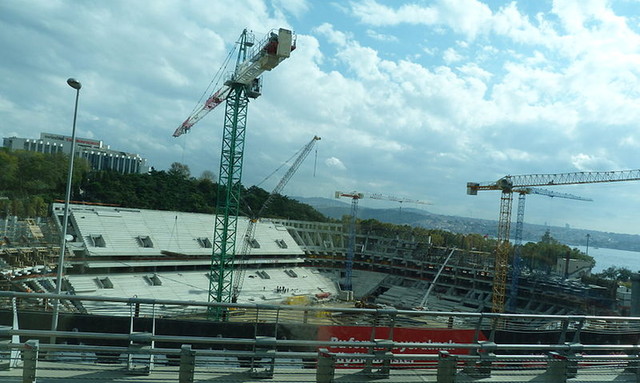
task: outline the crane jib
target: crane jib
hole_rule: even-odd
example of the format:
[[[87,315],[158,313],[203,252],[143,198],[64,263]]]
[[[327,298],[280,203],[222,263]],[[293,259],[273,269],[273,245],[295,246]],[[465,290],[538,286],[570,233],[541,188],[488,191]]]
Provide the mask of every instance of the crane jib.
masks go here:
[[[292,31],[282,28],[275,32],[271,32],[247,54],[249,58],[237,65],[236,69],[224,86],[215,92],[201,105],[174,131],[173,136],[177,137],[189,131],[191,127],[203,118],[212,110],[225,101],[230,91],[231,84],[241,84],[250,87],[250,97],[255,98],[260,95],[258,78],[264,71],[270,71],[290,56],[290,54],[296,47]]]
[[[467,194],[474,195],[479,191],[484,190],[497,190],[510,191],[510,188],[522,187],[550,186],[580,184],[601,183],[631,181],[636,181],[640,180],[640,169],[634,170],[610,171],[579,172],[546,174],[536,174],[526,175],[506,176],[495,182],[485,183],[481,184],[472,182],[467,182]],[[509,188],[505,188],[507,184]]]

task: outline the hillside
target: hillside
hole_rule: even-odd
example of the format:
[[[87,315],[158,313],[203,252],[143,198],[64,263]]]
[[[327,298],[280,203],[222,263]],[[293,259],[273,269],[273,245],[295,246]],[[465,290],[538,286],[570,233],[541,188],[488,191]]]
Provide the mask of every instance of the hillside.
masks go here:
[[[358,219],[372,219],[395,224],[445,230],[452,232],[465,234],[474,233],[495,237],[497,230],[497,220],[490,220],[434,214],[425,210],[412,208],[392,209],[375,209],[358,207]],[[640,235],[634,235],[552,226],[538,225],[525,223],[523,229],[523,240],[536,242],[540,240],[548,229],[552,236],[560,242],[572,246],[582,247],[586,245],[587,235],[589,235],[589,246],[634,251],[640,251]],[[311,206],[329,218],[339,219],[344,215],[350,214],[350,204],[338,200],[326,198],[316,198],[290,197]],[[515,225],[512,225],[511,237],[513,238]]]

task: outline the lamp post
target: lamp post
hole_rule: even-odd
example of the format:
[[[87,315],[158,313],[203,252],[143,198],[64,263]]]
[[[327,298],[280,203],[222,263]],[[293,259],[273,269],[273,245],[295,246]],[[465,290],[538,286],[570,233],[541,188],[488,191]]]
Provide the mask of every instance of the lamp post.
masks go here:
[[[63,224],[62,231],[61,248],[58,261],[56,283],[56,294],[61,294],[62,286],[62,277],[64,269],[64,262],[66,247],[66,241],[69,212],[69,206],[71,194],[72,178],[75,150],[75,144],[76,122],[79,94],[81,83],[71,77],[67,81],[68,85],[76,90],[76,94],[71,141],[71,150],[69,162],[69,166],[67,180],[65,202],[63,216]],[[59,311],[59,299],[55,299],[54,302],[51,329],[53,331],[57,331]],[[55,343],[55,335],[51,339],[51,343]]]
[[[589,245],[590,234],[586,234],[586,255],[588,255]]]

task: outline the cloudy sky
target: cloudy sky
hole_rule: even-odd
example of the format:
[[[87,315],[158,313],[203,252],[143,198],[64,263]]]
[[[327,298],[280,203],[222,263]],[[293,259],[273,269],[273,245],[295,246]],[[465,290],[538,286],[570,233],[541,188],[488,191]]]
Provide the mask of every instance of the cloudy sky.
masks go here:
[[[292,0],[181,1],[177,0],[132,1],[13,0],[0,2],[0,135],[37,138],[42,131],[70,135],[75,93],[65,82],[71,76],[82,82],[76,135],[101,140],[115,149],[142,154],[156,170],[168,169],[173,161],[187,164],[196,178],[206,170],[218,173],[224,107],[212,111],[187,134],[175,139],[171,134],[191,112],[219,70],[245,27],[260,37],[274,28],[291,28],[297,35],[297,48],[289,59],[263,76],[263,95],[249,104],[243,184],[258,184],[317,134],[322,140],[287,186],[284,195],[332,197],[335,190],[382,194],[434,203],[414,206],[436,213],[491,219],[498,218],[499,192],[466,196],[467,181],[493,181],[505,175],[637,169],[640,144],[640,6],[639,0],[478,1],[474,0],[395,1],[391,0],[334,1]],[[529,195],[527,202],[526,222],[639,234],[640,183],[634,182],[557,187],[553,190],[595,199],[593,203]],[[359,204],[372,208],[398,206],[391,202],[364,198]],[[276,185],[282,172],[259,185],[269,191]]]

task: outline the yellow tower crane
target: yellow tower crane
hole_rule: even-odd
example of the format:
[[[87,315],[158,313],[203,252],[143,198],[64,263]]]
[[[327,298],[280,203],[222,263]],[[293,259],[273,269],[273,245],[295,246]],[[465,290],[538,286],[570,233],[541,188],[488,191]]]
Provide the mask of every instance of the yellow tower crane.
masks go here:
[[[498,242],[496,250],[492,300],[492,311],[496,313],[504,312],[508,266],[509,244],[513,192],[518,192],[518,189],[530,187],[551,186],[632,181],[640,180],[640,170],[624,170],[618,171],[578,172],[548,174],[510,175],[505,176],[494,182],[481,183],[467,182],[467,195],[477,195],[478,191],[493,190],[501,191],[501,199],[497,238]]]

